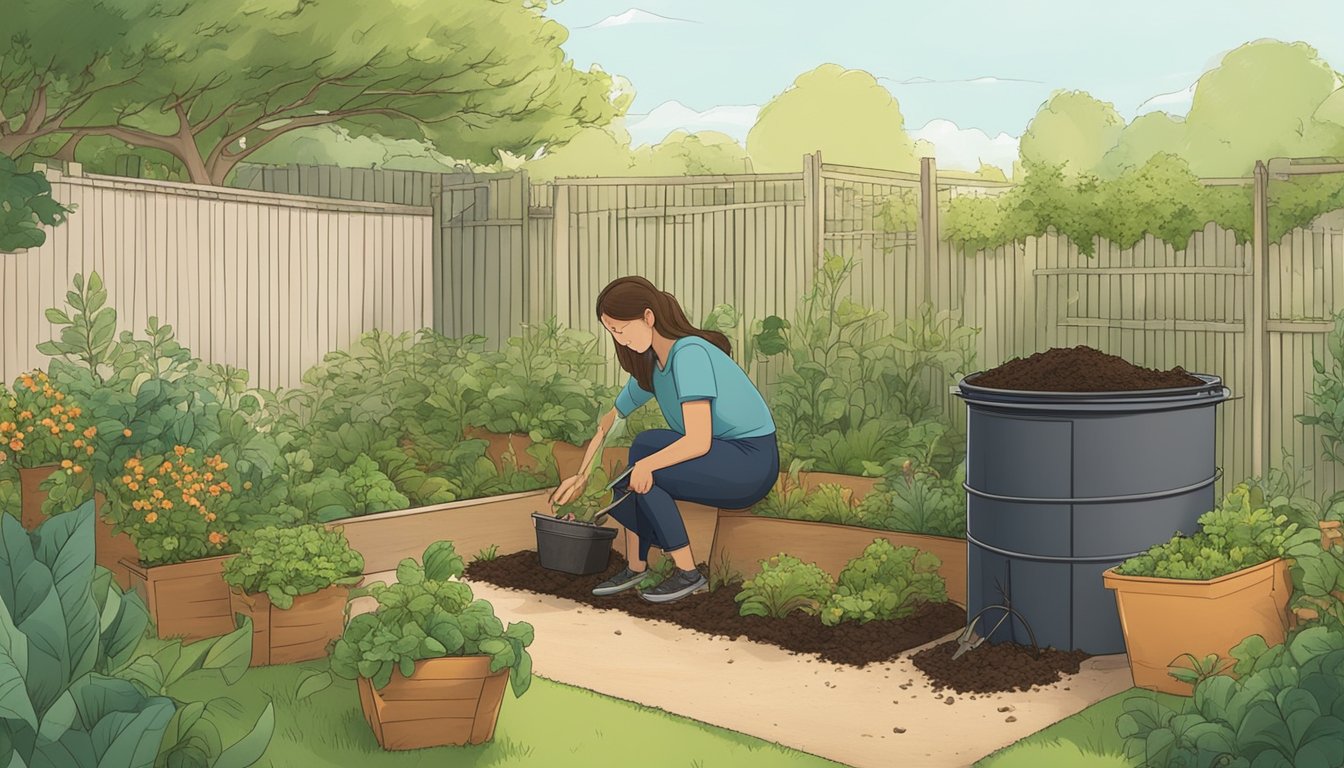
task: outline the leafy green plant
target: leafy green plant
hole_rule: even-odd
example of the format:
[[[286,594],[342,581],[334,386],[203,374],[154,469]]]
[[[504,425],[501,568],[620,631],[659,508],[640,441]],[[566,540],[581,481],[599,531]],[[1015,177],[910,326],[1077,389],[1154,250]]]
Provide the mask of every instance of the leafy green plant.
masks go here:
[[[31,536],[11,515],[0,515],[0,570],[14,577],[0,580],[0,635],[5,638],[0,667],[5,693],[0,711],[0,762],[5,764],[81,768],[124,766],[247,766],[258,762],[274,731],[273,709],[269,703],[251,730],[235,743],[224,748],[209,707],[238,706],[230,700],[184,703],[167,696],[167,687],[198,671],[221,675],[230,683],[246,672],[251,656],[251,624],[230,635],[187,646],[171,642],[152,655],[137,652],[149,621],[148,609],[135,593],[121,594],[108,570],[93,565],[93,502],[86,502],[80,508],[47,518]]]
[[[1325,768],[1344,764],[1344,690],[1344,634],[1318,626],[1294,632],[1285,644],[1268,648],[1259,636],[1248,638],[1232,650],[1237,677],[1219,673],[1205,677],[1195,685],[1193,696],[1172,706],[1149,697],[1129,698],[1117,723],[1131,761],[1156,768],[1195,766],[1292,766],[1296,768]]]
[[[841,523],[854,522],[856,515],[852,489],[833,483],[822,483],[806,496],[800,510],[796,513],[797,519]]]
[[[802,514],[807,494],[800,480],[800,473],[810,466],[810,462],[795,459],[791,462],[788,472],[778,480],[764,499],[753,506],[753,513],[762,516],[789,519],[795,519],[797,515]]]
[[[1224,659],[1218,654],[1208,654],[1201,659],[1190,653],[1186,653],[1177,658],[1177,662],[1169,666],[1169,673],[1173,678],[1192,685],[1196,685],[1206,679],[1223,672],[1234,664],[1234,660]]]
[[[783,618],[795,610],[815,616],[832,595],[835,583],[831,576],[813,563],[804,563],[796,557],[781,553],[761,561],[759,573],[744,582],[734,599],[740,604],[739,613],[743,616],[760,616]]]
[[[488,547],[482,549],[474,556],[473,561],[492,561],[498,559],[498,545],[493,544]]]
[[[510,683],[515,696],[521,696],[531,684],[532,659],[526,649],[533,639],[533,627],[525,622],[511,623],[506,630],[487,601],[474,598],[469,584],[455,580],[462,575],[464,563],[448,540],[429,544],[423,555],[423,565],[408,557],[398,565],[396,584],[377,583],[352,591],[352,598],[370,594],[378,603],[376,610],[351,618],[342,637],[336,643],[331,656],[331,673],[347,679],[368,678],[378,690],[388,685],[395,671],[408,678],[413,676],[416,661],[453,656],[489,655],[491,673],[509,667]]]
[[[612,481],[604,467],[595,463],[592,474],[579,497],[568,502],[556,509],[555,517],[586,522],[590,522],[597,513],[612,502],[612,492],[605,487]],[[624,465],[619,463],[614,469],[614,475],[619,476],[624,470]]]
[[[726,549],[721,549],[717,558],[710,563],[708,578],[710,592],[743,581],[743,574],[733,568]]]
[[[877,538],[867,546],[862,554],[847,563],[836,582],[836,589],[820,613],[823,624],[833,627],[843,621],[865,622],[903,618],[912,614],[921,604],[946,602],[947,598],[945,581],[937,572],[941,562],[937,556],[908,546],[894,547],[886,539]]]
[[[656,563],[647,565],[645,577],[636,585],[639,590],[652,588],[672,575],[676,569],[675,562],[669,557],[661,557]]]
[[[907,459],[898,471],[886,475],[858,505],[858,516],[865,526],[895,531],[960,538],[965,537],[965,463],[958,464],[950,478],[942,478],[933,467],[915,465]]]
[[[1147,552],[1124,561],[1115,569],[1118,574],[1176,579],[1209,580],[1283,556],[1311,555],[1313,546],[1319,551],[1318,532],[1299,529],[1296,524],[1288,523],[1285,515],[1274,513],[1266,503],[1262,489],[1241,483],[1224,497],[1219,506],[1201,515],[1198,521],[1201,529],[1192,536],[1177,535],[1168,541],[1150,548]]]
[[[108,495],[109,503],[123,510],[133,510],[115,526],[133,538],[143,564],[153,566],[175,563],[236,552],[235,534],[242,529],[242,516],[232,498],[233,487],[228,465],[218,456],[197,457],[195,449],[179,445],[169,452],[144,458],[132,457],[124,465],[124,473]]]
[[[272,604],[281,609],[291,608],[295,597],[313,593],[334,585],[354,585],[362,579],[365,561],[360,553],[351,549],[343,531],[339,529],[329,530],[323,525],[306,525],[296,528],[270,526],[246,533],[241,541],[239,555],[224,563],[223,576],[226,583],[247,593],[266,593]]]
[[[554,317],[541,324],[525,324],[521,335],[508,339],[502,350],[488,357],[483,376],[487,383],[486,394],[470,417],[470,424],[498,434],[520,433],[529,435],[533,441],[560,440],[579,445],[590,436],[601,413],[615,397],[618,388],[597,383],[607,362],[599,350],[597,338],[591,334],[561,327]]]
[[[46,240],[46,233],[42,227],[59,225],[65,221],[68,214],[75,211],[76,206],[61,204],[51,197],[52,189],[44,174],[38,171],[20,173],[14,159],[0,154],[0,252],[11,252],[23,249],[40,247]]]

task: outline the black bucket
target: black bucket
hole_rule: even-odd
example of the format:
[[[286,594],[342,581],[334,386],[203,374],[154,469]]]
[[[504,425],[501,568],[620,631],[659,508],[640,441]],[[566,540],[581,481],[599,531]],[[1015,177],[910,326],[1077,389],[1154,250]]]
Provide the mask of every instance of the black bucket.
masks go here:
[[[1114,595],[1103,587],[1102,572],[1170,538],[1175,532],[1194,533],[1198,517],[1215,506],[1215,483],[1222,471],[1216,467],[1215,408],[1231,395],[1218,376],[1195,374],[1204,384],[1182,388],[1112,392],[1049,392],[1001,390],[974,386],[979,373],[968,375],[953,392],[968,405],[966,478],[968,567],[968,620],[984,608],[1007,603],[1027,621],[1040,646],[1098,654],[1124,653],[1125,647]],[[1030,635],[1016,618],[1010,618],[986,639],[990,642],[1028,643]],[[974,629],[981,634],[998,624],[1003,612],[991,608]]]
[[[609,566],[613,540],[617,533],[616,529],[577,521],[565,520],[535,512],[531,514],[535,522],[538,558],[542,567],[549,569],[577,575],[590,575],[602,572]]]

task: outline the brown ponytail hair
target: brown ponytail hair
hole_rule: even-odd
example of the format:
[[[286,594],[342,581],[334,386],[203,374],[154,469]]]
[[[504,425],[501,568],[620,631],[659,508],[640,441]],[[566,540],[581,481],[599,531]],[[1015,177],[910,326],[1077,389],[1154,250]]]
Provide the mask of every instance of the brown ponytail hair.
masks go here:
[[[674,340],[689,336],[697,336],[715,345],[726,354],[731,355],[731,343],[725,335],[719,332],[697,328],[690,323],[676,298],[671,293],[660,291],[644,277],[628,276],[615,279],[603,289],[597,298],[596,311],[599,320],[604,314],[611,318],[624,321],[642,319],[646,310],[652,309],[655,317],[654,328],[663,337]],[[652,348],[641,354],[613,341],[617,356],[622,368],[633,376],[641,388],[649,392],[653,391],[652,379],[655,356]]]

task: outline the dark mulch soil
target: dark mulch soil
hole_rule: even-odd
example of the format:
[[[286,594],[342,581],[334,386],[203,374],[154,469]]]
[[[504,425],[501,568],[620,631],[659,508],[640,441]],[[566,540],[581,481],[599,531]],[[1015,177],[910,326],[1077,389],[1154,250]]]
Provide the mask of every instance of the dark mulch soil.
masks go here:
[[[603,573],[590,576],[576,576],[541,568],[535,551],[529,550],[471,563],[465,571],[466,578],[504,587],[558,596],[599,608],[619,610],[638,617],[663,620],[713,637],[746,638],[780,647],[795,653],[815,653],[827,661],[859,667],[896,658],[902,652],[965,628],[965,609],[951,603],[927,604],[906,620],[872,621],[865,624],[846,622],[836,627],[825,627],[817,617],[795,612],[782,619],[738,615],[739,605],[734,598],[740,588],[736,584],[693,595],[670,604],[647,603],[631,590],[609,597],[592,596],[590,589],[625,567],[625,558],[613,552],[610,565]]]
[[[959,644],[954,640],[918,652],[911,657],[913,664],[931,679],[935,691],[949,688],[959,693],[986,693],[1019,690],[1024,691],[1038,685],[1044,686],[1053,684],[1066,675],[1076,674],[1089,654],[1079,651],[1062,651],[1051,648],[1042,649],[1038,658],[1031,647],[1007,643],[992,645],[987,641],[956,659],[952,658]]]
[[[1205,385],[1204,381],[1190,374],[1178,366],[1168,371],[1139,367],[1117,356],[1106,354],[1090,347],[1080,345],[1072,348],[1054,348],[1042,353],[1036,353],[1025,359],[1015,358],[978,376],[967,384],[997,389],[1023,391],[1080,392],[1099,392],[1175,388]]]

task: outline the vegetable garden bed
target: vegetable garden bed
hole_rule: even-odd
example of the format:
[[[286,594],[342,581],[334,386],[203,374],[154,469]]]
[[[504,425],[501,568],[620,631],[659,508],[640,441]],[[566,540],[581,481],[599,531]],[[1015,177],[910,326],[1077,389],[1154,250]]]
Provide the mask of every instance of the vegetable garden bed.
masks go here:
[[[834,627],[824,626],[817,617],[795,612],[783,618],[739,615],[740,606],[735,600],[737,585],[721,587],[707,593],[695,594],[671,604],[649,604],[631,591],[608,597],[596,597],[590,593],[594,585],[620,571],[627,564],[621,555],[613,553],[611,566],[597,576],[575,576],[541,568],[534,550],[473,562],[466,570],[466,577],[500,586],[561,597],[595,607],[620,611],[637,617],[664,620],[711,636],[748,639],[777,646],[796,653],[815,653],[829,661],[854,666],[892,659],[904,651],[919,646],[965,627],[964,609],[949,603],[924,605],[907,619],[858,623],[846,622]]]

